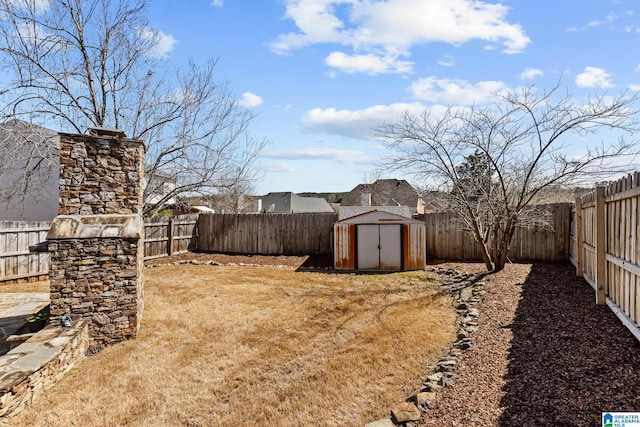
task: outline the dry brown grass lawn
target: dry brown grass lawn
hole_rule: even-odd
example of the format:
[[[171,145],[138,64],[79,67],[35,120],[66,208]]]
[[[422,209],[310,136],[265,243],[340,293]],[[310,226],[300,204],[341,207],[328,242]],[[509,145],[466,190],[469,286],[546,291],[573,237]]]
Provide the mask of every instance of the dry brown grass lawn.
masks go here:
[[[0,282],[0,293],[10,293],[35,292],[43,292],[48,293],[50,290],[50,285],[48,280],[43,281],[29,282],[6,284]]]
[[[183,265],[153,268],[145,271],[145,308],[143,324],[137,339],[115,345],[83,361],[56,385],[9,422],[15,426],[325,426],[361,425],[388,415],[391,406],[402,401],[419,387],[427,374],[427,367],[444,354],[455,337],[455,311],[449,298],[439,293],[439,285],[425,272],[367,275],[310,273],[276,268]]]

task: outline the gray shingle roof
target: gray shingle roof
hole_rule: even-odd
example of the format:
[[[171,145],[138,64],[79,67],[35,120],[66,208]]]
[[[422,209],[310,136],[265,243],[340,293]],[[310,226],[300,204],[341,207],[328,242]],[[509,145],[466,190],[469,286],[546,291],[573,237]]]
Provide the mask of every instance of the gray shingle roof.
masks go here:
[[[409,206],[414,212],[418,204],[419,195],[415,189],[405,180],[391,179],[381,179],[371,184],[359,184],[343,197],[341,206],[361,206],[363,197],[367,193],[371,193],[371,206]]]
[[[304,213],[321,212],[334,213],[333,209],[326,200],[322,198],[306,197],[301,197],[289,192],[277,192],[268,194],[262,198],[262,207],[269,213]]]

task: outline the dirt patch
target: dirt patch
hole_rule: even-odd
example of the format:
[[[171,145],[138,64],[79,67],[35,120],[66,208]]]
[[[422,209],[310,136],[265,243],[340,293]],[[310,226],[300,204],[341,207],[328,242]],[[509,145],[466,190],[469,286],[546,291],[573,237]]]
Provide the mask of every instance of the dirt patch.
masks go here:
[[[242,265],[265,266],[282,266],[294,269],[301,268],[327,268],[333,266],[331,256],[287,256],[281,255],[277,256],[261,255],[245,255],[214,253],[204,253],[188,252],[186,253],[144,261],[146,266],[151,266],[164,265],[184,261],[213,262],[220,265]]]

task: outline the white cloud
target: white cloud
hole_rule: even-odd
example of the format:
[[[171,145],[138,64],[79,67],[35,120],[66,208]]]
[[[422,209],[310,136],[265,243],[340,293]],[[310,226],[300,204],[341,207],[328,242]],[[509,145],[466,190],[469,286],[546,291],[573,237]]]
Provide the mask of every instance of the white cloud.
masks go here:
[[[603,69],[595,67],[591,67],[587,66],[584,71],[576,76],[575,81],[576,85],[580,87],[588,87],[609,88],[614,86],[611,80],[611,75]]]
[[[603,25],[611,23],[616,20],[618,16],[614,13],[610,13],[604,18],[606,19],[597,19],[592,21],[587,24],[587,26],[591,26],[590,27]]]
[[[538,76],[542,76],[545,74],[541,70],[533,68],[525,68],[525,69],[520,75],[520,79],[523,80],[530,80],[534,79]]]
[[[248,108],[252,108],[260,105],[263,103],[263,99],[259,96],[250,92],[245,92],[242,94],[242,98],[239,102],[239,104],[243,107]]]
[[[153,47],[149,54],[151,56],[158,58],[167,58],[178,42],[172,35],[166,34],[161,31],[146,27],[148,28],[139,28],[139,30],[141,37],[153,43]]]
[[[397,103],[389,105],[378,105],[363,109],[357,110],[337,110],[333,108],[328,108],[324,109],[318,108],[308,111],[302,119],[302,123],[306,131],[315,133],[336,134],[358,139],[372,139],[376,137],[374,128],[384,123],[394,121],[402,115],[405,111],[409,111],[418,114],[425,110],[425,106],[420,103]]]
[[[391,56],[381,57],[374,54],[356,55],[348,55],[342,52],[333,52],[325,59],[325,63],[331,67],[341,70],[347,73],[359,73],[361,72],[370,74],[391,73],[407,73],[411,72],[413,63],[411,62],[398,60],[396,56]]]
[[[32,43],[44,44],[40,47],[46,47],[50,50],[55,48],[57,36],[53,33],[48,32],[46,28],[38,24],[32,25],[25,23],[20,23],[15,26],[16,36],[25,41]]]
[[[440,65],[446,67],[451,67],[455,65],[456,61],[454,56],[450,55],[445,55],[436,62]]]
[[[630,84],[629,87],[630,90],[635,91],[640,91],[640,84]]]
[[[31,1],[23,0],[9,0],[9,6],[23,9],[33,9],[35,12],[40,13],[46,12],[50,7],[50,0],[35,0]]]
[[[473,84],[464,80],[456,79],[438,79],[435,77],[428,77],[415,81],[410,88],[414,98],[425,101],[440,103],[460,105],[483,104],[491,101],[495,93],[500,91],[506,88],[504,83],[499,81],[483,81]]]
[[[223,7],[223,0],[212,0],[211,2],[211,6],[217,7],[219,8]]]
[[[298,170],[293,166],[287,163],[281,162],[276,163],[270,163],[262,167],[266,172],[279,173],[294,173]]]
[[[273,51],[282,54],[317,43],[338,43],[353,48],[351,57],[366,56],[373,53],[378,57],[396,58],[409,55],[412,45],[441,42],[458,45],[477,39],[500,44],[505,53],[518,53],[525,49],[530,42],[521,26],[507,21],[508,8],[500,4],[493,4],[477,0],[286,0],[286,17],[294,21],[299,31],[279,35],[271,45]],[[396,67],[390,67],[388,72],[395,72]]]
[[[356,150],[349,150],[330,148],[325,148],[309,147],[300,149],[267,151],[263,153],[261,157],[290,160],[331,160],[349,164],[364,162],[364,153]]]

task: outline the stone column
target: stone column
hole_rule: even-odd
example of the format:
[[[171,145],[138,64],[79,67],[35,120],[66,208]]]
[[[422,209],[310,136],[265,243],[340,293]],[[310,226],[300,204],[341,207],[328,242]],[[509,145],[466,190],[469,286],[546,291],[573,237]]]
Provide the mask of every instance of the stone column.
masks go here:
[[[73,319],[84,318],[91,320],[90,337],[92,346],[96,348],[137,336],[143,309],[143,223],[141,218],[144,162],[144,143],[139,140],[128,139],[122,132],[100,129],[90,129],[90,135],[60,134],[60,179],[59,214],[53,222],[48,236],[50,256],[51,322],[60,322],[61,316],[68,315]]]

